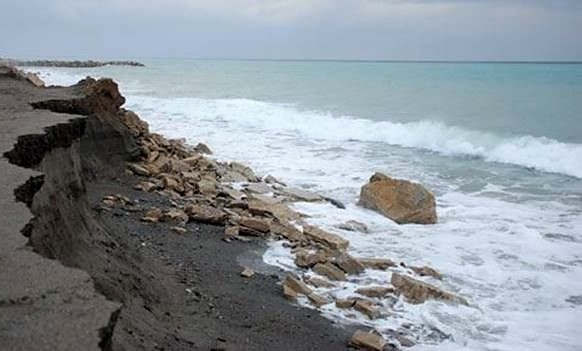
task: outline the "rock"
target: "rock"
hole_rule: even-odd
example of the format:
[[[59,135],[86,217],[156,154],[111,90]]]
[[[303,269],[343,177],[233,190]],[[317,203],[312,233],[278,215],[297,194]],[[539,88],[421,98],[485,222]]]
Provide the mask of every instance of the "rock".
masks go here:
[[[362,299],[358,299],[354,305],[354,309],[364,314],[371,320],[378,319],[381,315],[380,309],[376,306],[370,301]]]
[[[186,207],[185,211],[188,215],[190,219],[198,222],[205,223],[221,225],[225,223],[226,219],[226,214],[222,211],[216,208],[210,206],[204,205],[190,205]]]
[[[128,163],[127,166],[128,169],[133,173],[140,176],[148,177],[152,174],[147,169],[137,164],[133,163]]]
[[[395,267],[396,263],[389,259],[377,258],[358,258],[358,261],[366,268],[380,270],[386,270],[391,267]]]
[[[140,182],[135,186],[133,187],[137,190],[139,190],[147,192],[151,192],[159,189],[159,187],[157,184],[150,182]]]
[[[170,229],[178,234],[182,235],[186,233],[187,231],[187,229],[182,227],[175,226]]]
[[[306,250],[301,250],[296,252],[296,256],[294,261],[297,266],[303,268],[310,268],[317,264],[326,262],[330,258],[321,250],[314,252]]]
[[[409,268],[414,271],[417,274],[421,276],[430,276],[440,280],[442,279],[442,274],[430,267],[426,266],[418,267],[413,267],[415,266]]]
[[[319,195],[315,193],[300,189],[294,188],[286,188],[280,192],[287,196],[301,201],[311,202],[320,201],[324,199]]]
[[[270,232],[271,220],[259,218],[251,217],[241,217],[239,222],[241,234],[242,233],[253,235],[257,232],[260,234],[265,234]]]
[[[203,143],[199,143],[192,149],[196,152],[202,154],[206,154],[211,155],[212,153],[211,149],[205,144]]]
[[[253,170],[249,167],[237,162],[232,162],[228,165],[231,170],[236,172],[242,175],[246,178],[246,180],[250,182],[254,182],[258,181],[258,177],[255,174]]]
[[[149,128],[148,123],[142,120],[137,114],[132,111],[121,109],[119,115],[119,117],[123,124],[128,127],[132,135],[136,137],[144,136],[149,133]]]
[[[308,225],[303,226],[303,233],[305,237],[314,241],[322,244],[330,248],[337,250],[345,250],[349,245],[349,241],[346,240],[337,235],[326,232],[319,228],[314,226]]]
[[[279,184],[283,186],[286,186],[286,184],[280,181],[271,175],[268,175],[263,178],[263,181],[269,184]]]
[[[294,227],[291,223],[285,222],[277,222],[273,221],[271,224],[271,232],[276,235],[280,235],[281,236],[292,242],[300,241],[304,239],[303,233]]]
[[[319,263],[312,267],[314,272],[327,277],[332,280],[339,281],[346,281],[346,274],[341,270],[332,264],[330,263]]]
[[[359,261],[346,253],[343,253],[338,256],[334,257],[333,263],[341,269],[347,274],[356,275],[364,272],[365,268]]]
[[[336,285],[330,282],[325,279],[314,276],[310,277],[305,277],[304,280],[305,282],[318,288],[322,287],[327,288],[331,288],[336,286]]]
[[[233,189],[228,187],[223,187],[221,190],[221,194],[225,195],[231,199],[236,201],[240,201],[246,198],[246,194],[238,190]]]
[[[393,273],[391,279],[391,283],[399,293],[405,296],[409,303],[419,304],[424,302],[429,299],[433,299],[449,301],[465,305],[469,303],[463,298],[426,283],[398,273]]]
[[[230,238],[234,238],[238,236],[239,234],[239,227],[237,226],[226,226],[225,229],[224,233],[225,237]]]
[[[188,221],[189,217],[183,210],[177,209],[171,209],[166,211],[165,211],[161,217],[160,216],[159,221],[164,222],[168,222],[172,221],[177,222],[182,222],[184,223]]]
[[[346,207],[341,201],[328,197],[322,197],[322,199],[328,202],[336,207],[340,209],[346,209]]]
[[[199,193],[205,195],[211,195],[216,193],[218,184],[214,179],[208,178],[202,178],[197,184]]]
[[[228,183],[237,183],[246,182],[248,181],[247,177],[242,174],[232,170],[226,170],[224,174],[222,174],[220,178],[221,182]]]
[[[371,209],[393,220],[399,224],[413,223],[420,224],[433,224],[437,222],[436,205],[434,195],[420,184],[404,180],[394,179],[380,173],[375,173],[370,179],[370,181],[361,188],[359,205],[365,208]]]
[[[363,223],[354,220],[350,220],[342,224],[338,225],[338,228],[349,231],[353,231],[357,232],[368,233],[368,227]]]
[[[45,85],[44,81],[38,77],[37,73],[27,72],[25,73],[24,74],[24,78],[31,83],[37,87],[44,87]]]
[[[248,278],[252,277],[255,273],[254,271],[248,268],[244,268],[244,270],[240,273],[241,277]]]
[[[263,202],[259,201],[253,199],[249,201],[247,207],[250,213],[253,215],[265,217],[272,217],[273,215],[272,208],[267,204]]]
[[[251,183],[247,185],[246,184],[245,189],[249,192],[259,194],[265,194],[273,192],[273,190],[268,184],[264,183]]]
[[[300,278],[291,273],[288,273],[284,281],[283,286],[288,288],[294,291],[299,294],[307,295],[312,294],[313,290],[307,286],[304,282],[302,282]]]
[[[354,307],[354,306],[358,300],[359,299],[353,298],[348,298],[346,299],[337,299],[335,303],[336,307],[339,308],[346,309]]]
[[[182,163],[183,162],[187,164],[191,167],[195,167],[197,166],[199,161],[204,158],[203,156],[199,155],[193,155],[182,159]]]
[[[161,176],[162,184],[164,189],[171,190],[180,193],[184,192],[184,189],[177,178],[171,175],[167,174],[162,174]]]
[[[155,223],[159,221],[163,214],[162,210],[158,208],[152,208],[146,212],[145,216],[140,219],[145,222]]]
[[[361,330],[357,330],[353,335],[350,341],[350,345],[360,349],[376,351],[383,351],[385,346],[388,343],[381,336],[375,333],[368,332]]]
[[[287,285],[283,285],[283,293],[286,299],[287,298],[289,300],[296,301],[298,296],[298,293]]]
[[[312,294],[307,295],[307,296],[311,303],[317,307],[320,307],[329,303],[327,299],[320,295],[314,292],[310,293]]]
[[[384,297],[390,293],[394,293],[394,289],[389,287],[377,286],[371,286],[373,287],[368,287],[360,288],[355,291],[355,293],[365,296],[375,298],[380,298]]]

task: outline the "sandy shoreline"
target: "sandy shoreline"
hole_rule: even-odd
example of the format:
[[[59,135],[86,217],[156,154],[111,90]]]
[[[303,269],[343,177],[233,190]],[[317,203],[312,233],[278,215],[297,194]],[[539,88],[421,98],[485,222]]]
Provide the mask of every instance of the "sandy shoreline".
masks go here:
[[[121,99],[111,94],[86,102],[79,88],[38,88],[26,81],[12,79],[0,73],[0,122],[2,126],[2,153],[17,150],[11,157],[20,167],[3,158],[0,173],[4,180],[1,197],[3,214],[1,244],[0,337],[3,341],[1,348],[13,350],[77,349],[128,350],[136,349],[315,350],[344,350],[352,331],[334,326],[315,311],[298,307],[285,300],[278,285],[280,278],[272,273],[256,274],[250,279],[241,277],[239,261],[252,262],[253,252],[261,252],[261,244],[222,241],[224,228],[191,222],[186,225],[189,234],[177,235],[170,230],[171,225],[163,223],[152,225],[140,221],[144,209],[170,200],[161,196],[132,189],[138,177],[124,174],[125,162],[132,159],[135,148],[130,135],[111,120]],[[142,210],[128,211],[123,209],[103,210],[99,204],[108,194],[121,194],[131,199]],[[31,107],[30,102],[54,100],[71,101],[66,107],[85,113],[86,117],[48,111]],[[32,217],[24,204],[14,199],[14,189],[20,189],[20,200],[28,203],[36,218],[27,226]],[[33,253],[20,231],[26,227],[24,233],[31,236]]]

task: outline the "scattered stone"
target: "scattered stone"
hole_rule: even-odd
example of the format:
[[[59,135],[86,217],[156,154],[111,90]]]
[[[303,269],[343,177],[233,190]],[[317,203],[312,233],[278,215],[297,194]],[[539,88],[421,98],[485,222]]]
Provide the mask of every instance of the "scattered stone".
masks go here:
[[[186,207],[185,211],[188,215],[190,219],[197,222],[213,224],[221,225],[225,223],[226,219],[226,214],[222,211],[214,207],[209,206],[205,205],[190,205]]]
[[[141,182],[133,187],[137,190],[148,192],[151,192],[159,189],[159,187],[157,184],[148,181],[144,182]]]
[[[390,293],[394,293],[394,289],[389,287],[377,286],[371,286],[373,287],[368,287],[360,288],[355,291],[355,293],[365,296],[375,298],[380,298],[384,297]]]
[[[265,194],[273,192],[273,190],[268,184],[264,183],[251,183],[247,185],[246,184],[245,189],[249,192],[259,194]]]
[[[239,227],[237,226],[226,226],[225,229],[224,233],[225,237],[230,238],[234,238],[238,236],[239,234]]]
[[[211,155],[212,153],[211,149],[205,144],[203,143],[199,143],[192,149],[196,152],[202,154],[206,154]]]
[[[365,270],[365,266],[356,259],[346,253],[343,253],[333,259],[333,263],[345,272],[345,273],[353,275],[362,274]]]
[[[276,235],[279,235],[288,240],[294,242],[300,241],[304,239],[303,233],[297,229],[291,224],[287,222],[282,223],[278,223],[274,221],[271,224],[271,232]]]
[[[182,235],[186,233],[187,231],[187,229],[182,227],[175,226],[170,229],[178,234]]]
[[[294,261],[297,266],[303,268],[310,268],[319,263],[327,262],[328,256],[321,250],[316,252],[312,252],[307,250],[301,250],[296,253],[296,256]]]
[[[146,212],[145,216],[141,218],[142,221],[152,223],[158,223],[163,214],[162,210],[158,208],[152,208]]]
[[[171,209],[166,211],[165,211],[161,217],[160,216],[159,221],[164,222],[168,222],[172,221],[177,222],[182,222],[184,223],[188,221],[189,217],[183,210],[177,209]]]
[[[214,179],[208,178],[202,178],[197,184],[199,193],[204,195],[208,195],[215,194],[217,190],[218,185],[216,181]]]
[[[319,277],[313,276],[310,277],[305,277],[304,280],[307,283],[314,286],[314,287],[319,288],[323,287],[326,288],[331,288],[337,286],[325,279]]]
[[[250,182],[254,182],[258,181],[258,177],[255,174],[253,170],[249,167],[240,163],[236,162],[232,162],[228,165],[231,170],[236,172],[242,175],[246,178],[246,180]]]
[[[378,319],[381,315],[380,309],[376,306],[374,306],[373,302],[366,300],[362,299],[358,299],[354,305],[354,309],[364,314],[371,320]]]
[[[128,163],[127,166],[128,169],[135,174],[139,176],[149,177],[152,174],[147,169],[141,166],[134,163]]]
[[[368,332],[361,330],[357,330],[353,335],[350,341],[350,345],[360,349],[376,351],[383,351],[385,346],[388,343],[381,336],[375,333]]]
[[[303,229],[303,233],[307,238],[324,245],[333,249],[340,250],[345,250],[349,245],[349,241],[346,240],[337,235],[326,232],[319,228],[314,226],[309,225],[305,225]]]
[[[294,188],[286,188],[281,192],[285,195],[290,197],[301,201],[312,202],[319,201],[323,200],[321,196],[315,193],[300,189]]]
[[[389,259],[379,258],[358,258],[358,261],[366,268],[380,270],[384,270],[384,271],[391,267],[395,267],[396,263]]]
[[[180,193],[184,191],[184,189],[177,178],[171,175],[167,174],[166,174],[161,175],[161,176],[163,187],[163,188],[174,191]]]
[[[349,231],[353,231],[365,233],[368,233],[368,227],[363,223],[354,220],[350,220],[342,224],[338,225],[338,228]]]
[[[298,293],[289,286],[287,285],[283,285],[283,293],[286,299],[287,298],[289,300],[296,301],[298,296]]]
[[[359,205],[365,208],[371,209],[393,220],[399,224],[413,223],[422,224],[433,224],[437,222],[436,205],[434,195],[421,185],[413,182],[391,178],[381,173],[375,173],[370,179],[369,183],[365,184],[361,189]]]
[[[308,299],[312,302],[311,303],[317,307],[320,307],[329,303],[327,299],[320,295],[314,292],[310,293],[312,294],[307,295]]]
[[[255,235],[255,231],[261,234],[269,233],[270,229],[271,221],[270,219],[266,219],[251,217],[241,217],[239,223],[241,232],[247,234]]]
[[[252,277],[255,273],[254,271],[248,268],[246,268],[241,272],[241,276],[245,278],[248,278]]]
[[[449,301],[465,305],[469,303],[463,298],[426,283],[398,273],[392,273],[391,283],[396,289],[400,293],[405,296],[410,303],[419,304],[424,302],[429,299],[433,299]]]
[[[302,294],[307,296],[313,292],[313,290],[307,286],[304,282],[302,282],[300,278],[291,273],[289,273],[286,277],[283,284],[284,288],[286,286],[290,289],[294,291],[299,294]]]
[[[410,269],[414,271],[417,274],[421,276],[430,276],[440,280],[442,280],[442,274],[430,267],[426,266],[421,266],[423,267],[410,267]]]
[[[339,281],[346,281],[346,274],[341,270],[334,265],[330,263],[319,263],[312,267],[314,272],[327,277],[332,280]]]
[[[337,299],[335,303],[336,307],[339,308],[346,309],[354,307],[354,306],[358,300],[359,299],[352,298],[348,298],[346,299]]]

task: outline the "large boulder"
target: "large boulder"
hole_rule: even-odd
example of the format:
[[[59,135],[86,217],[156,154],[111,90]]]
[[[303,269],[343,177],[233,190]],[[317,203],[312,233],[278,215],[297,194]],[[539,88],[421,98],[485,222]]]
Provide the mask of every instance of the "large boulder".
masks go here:
[[[421,224],[433,224],[437,222],[436,205],[434,195],[421,185],[413,182],[391,178],[381,173],[375,173],[370,179],[369,183],[365,184],[361,189],[359,204],[362,207],[374,210],[400,224],[414,223]]]

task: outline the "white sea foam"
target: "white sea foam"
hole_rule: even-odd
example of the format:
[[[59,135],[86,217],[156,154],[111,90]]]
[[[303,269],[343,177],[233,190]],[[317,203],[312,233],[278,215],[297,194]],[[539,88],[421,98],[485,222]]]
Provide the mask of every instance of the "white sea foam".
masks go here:
[[[327,316],[347,320],[354,319],[382,330],[399,327],[406,323],[436,329],[449,336],[448,340],[434,344],[430,336],[424,335],[414,350],[581,350],[582,346],[577,328],[582,306],[568,301],[568,297],[582,295],[582,236],[582,194],[578,191],[564,191],[545,182],[549,174],[539,173],[527,184],[523,166],[582,178],[582,150],[580,145],[527,136],[503,137],[427,121],[403,124],[342,117],[314,111],[301,111],[293,106],[240,99],[159,98],[129,94],[127,106],[145,118],[156,132],[193,142],[206,141],[221,159],[245,161],[262,174],[270,173],[294,186],[310,188],[343,201],[347,208],[342,211],[328,204],[299,203],[297,209],[311,215],[308,221],[350,239],[350,252],[357,257],[385,257],[415,265],[431,265],[446,275],[443,281],[428,281],[466,297],[472,307],[453,306],[438,302],[410,305],[399,299],[391,309],[393,314],[388,318],[370,321],[358,313],[353,317],[329,304],[322,309]],[[439,224],[430,226],[410,225],[400,226],[375,213],[355,206],[359,187],[375,169],[424,183],[437,194]],[[368,270],[338,288],[319,292],[348,297],[359,286],[388,283],[392,273]],[[290,252],[279,243],[273,243],[264,258],[266,262],[288,269],[294,269]],[[361,221],[369,225],[370,233],[360,233],[338,230],[336,225],[350,219]],[[578,178],[559,177],[559,182],[579,186]],[[74,79],[52,75],[65,85]],[[474,190],[463,190],[466,183],[480,185]],[[508,171],[496,162],[513,164]],[[450,167],[462,169],[456,174]],[[515,168],[520,177],[513,178]]]

